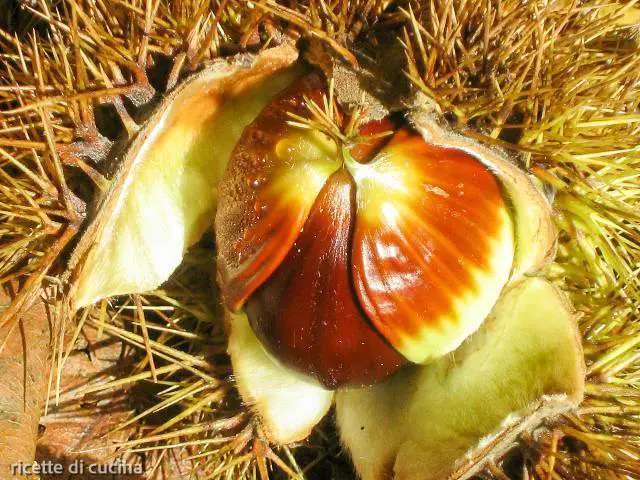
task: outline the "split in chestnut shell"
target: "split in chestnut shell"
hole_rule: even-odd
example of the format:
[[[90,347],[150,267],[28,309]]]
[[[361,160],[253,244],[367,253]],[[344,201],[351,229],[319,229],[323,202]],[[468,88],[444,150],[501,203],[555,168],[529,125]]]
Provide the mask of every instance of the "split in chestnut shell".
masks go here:
[[[221,285],[226,306],[234,312],[244,308],[253,329],[269,352],[288,366],[316,378],[324,387],[361,386],[379,382],[408,362],[426,363],[452,351],[481,324],[493,307],[509,278],[514,260],[515,243],[511,209],[497,174],[478,158],[465,150],[428,143],[408,126],[387,119],[362,125],[361,133],[395,130],[391,135],[357,145],[341,146],[323,133],[290,125],[288,112],[301,116],[308,115],[306,98],[320,104],[326,83],[317,72],[305,75],[273,100],[244,132],[233,153],[221,183],[216,225]]]

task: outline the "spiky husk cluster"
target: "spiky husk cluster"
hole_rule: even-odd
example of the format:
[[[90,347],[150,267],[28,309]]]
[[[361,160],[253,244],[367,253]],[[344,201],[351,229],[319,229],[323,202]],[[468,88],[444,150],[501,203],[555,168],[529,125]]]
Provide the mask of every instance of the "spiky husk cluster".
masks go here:
[[[406,55],[406,79],[436,102],[445,118],[470,135],[519,154],[537,176],[555,187],[560,253],[546,273],[569,292],[580,314],[589,375],[586,400],[578,413],[570,415],[545,438],[523,437],[510,458],[491,466],[486,476],[552,479],[640,477],[638,461],[640,454],[640,327],[638,322],[640,239],[638,172],[640,168],[640,56],[637,9],[633,2],[618,5],[600,0],[536,3],[513,0],[478,2],[401,2],[366,0],[352,2],[134,1],[111,0],[100,2],[60,2],[53,10],[47,2],[21,3],[4,10],[0,41],[0,283],[18,286],[15,301],[0,320],[12,326],[17,312],[44,291],[57,308],[56,373],[64,376],[63,360],[84,328],[94,327],[134,347],[115,376],[97,376],[90,389],[129,388],[136,382],[157,380],[161,386],[151,403],[131,402],[131,421],[138,433],[120,447],[147,455],[149,469],[159,474],[161,463],[175,457],[191,458],[191,467],[210,478],[247,478],[266,473],[269,462],[293,477],[330,455],[332,439],[313,441],[311,451],[298,452],[301,468],[289,450],[282,451],[285,461],[262,444],[259,432],[236,397],[211,285],[194,285],[211,264],[212,252],[206,245],[196,248],[163,290],[139,297],[111,299],[80,313],[75,324],[65,315],[60,274],[66,250],[77,234],[92,200],[109,183],[108,155],[137,131],[136,112],[204,60],[269,44],[282,29],[295,29],[310,39],[320,39],[331,54],[355,64],[362,44],[377,45],[392,27]],[[171,405],[173,420],[157,415]]]

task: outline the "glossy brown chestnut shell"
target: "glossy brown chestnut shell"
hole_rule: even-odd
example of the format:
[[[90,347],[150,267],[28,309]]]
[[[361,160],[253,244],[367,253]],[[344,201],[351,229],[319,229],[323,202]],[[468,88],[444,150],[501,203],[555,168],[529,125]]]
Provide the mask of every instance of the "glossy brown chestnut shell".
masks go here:
[[[308,98],[321,105],[325,82],[317,72],[302,77],[272,102],[242,135],[221,182],[216,225],[222,293],[229,310],[245,309],[253,329],[269,352],[285,364],[318,379],[326,388],[369,385],[385,378],[407,362],[428,362],[456,348],[487,316],[509,278],[514,256],[513,227],[509,208],[498,179],[483,162],[467,151],[427,143],[417,132],[387,119],[363,125],[361,134],[393,129],[392,135],[345,148],[322,133],[289,125],[290,115],[307,116]]]
[[[301,232],[288,255],[268,280],[249,297],[245,307],[252,326],[261,341],[284,362],[321,380],[326,387],[334,388],[344,384],[367,384],[381,380],[407,362],[370,324],[357,301],[350,276],[351,239],[353,234],[355,205],[355,188],[350,174],[344,169],[340,169],[329,177],[319,194]]]

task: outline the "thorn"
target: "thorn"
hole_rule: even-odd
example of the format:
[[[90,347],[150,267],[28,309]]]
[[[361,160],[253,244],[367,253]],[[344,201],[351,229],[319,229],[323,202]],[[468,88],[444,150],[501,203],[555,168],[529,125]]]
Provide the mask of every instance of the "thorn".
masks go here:
[[[508,476],[504,473],[502,469],[499,468],[493,460],[490,460],[487,465],[489,470],[491,473],[493,475],[500,480],[509,480]]]
[[[99,132],[96,125],[93,104],[90,102],[82,103],[80,110],[79,119],[74,118],[75,131],[74,132],[74,137],[79,139],[69,144],[56,144],[55,148],[63,164],[79,168],[88,176],[101,191],[106,191],[109,186],[109,181],[98,171],[90,165],[85,162],[83,158],[89,158],[95,165],[106,160],[113,143]],[[83,204],[82,213],[87,209]]]
[[[198,42],[200,26],[202,22],[202,17],[200,16],[193,26],[190,32],[188,33],[186,41],[187,43],[186,55],[189,62],[189,65],[193,70],[194,66],[194,61],[197,55],[198,51]]]
[[[147,103],[152,100],[156,92],[149,82],[148,76],[144,67],[138,65],[132,68],[132,71],[135,78],[135,83],[132,87],[131,92],[125,95],[137,108]]]
[[[129,138],[132,138],[139,129],[139,125],[132,119],[125,107],[121,97],[116,96],[114,97],[108,97],[101,100],[104,103],[111,103],[114,107],[123,125],[127,132]],[[125,83],[122,73],[117,65],[111,64],[112,71],[115,78],[116,83],[123,84]],[[102,76],[107,88],[113,88],[113,84],[106,74]]]
[[[96,169],[82,159],[82,157],[91,157],[94,149],[101,149],[101,146],[94,146],[89,143],[80,142],[76,142],[66,145],[57,145],[56,148],[63,164],[66,165],[76,167],[83,171],[103,193],[108,189],[110,182]]]
[[[145,68],[137,64],[134,64],[129,67],[134,77],[134,83],[129,86],[129,91],[123,95],[130,100],[134,106],[139,107],[149,102],[156,93],[154,88],[150,84]],[[125,78],[119,66],[111,61],[109,64],[113,75],[113,83],[107,75],[103,73],[103,77],[106,85],[126,86],[129,82]]]
[[[153,353],[150,343],[150,340],[146,323],[145,315],[140,296],[136,294],[133,296],[134,302],[136,306],[136,312],[139,319],[144,341],[146,351],[152,376],[153,382],[157,383],[158,380],[157,375]]]
[[[76,195],[73,191],[69,189],[65,193],[66,200],[73,210],[72,215],[73,215],[70,219],[71,223],[77,228],[86,216],[86,203]]]
[[[269,480],[266,458],[263,441],[261,438],[257,437],[254,439],[253,450],[258,466],[261,480]]]
[[[92,163],[97,164],[103,162],[107,158],[113,142],[100,134],[95,123],[95,119],[93,113],[93,108],[89,107],[86,111],[82,109],[82,121],[76,123],[75,136],[80,139],[69,144],[56,144],[56,149],[63,164],[79,168],[88,176],[101,191],[106,191],[110,183],[99,171],[83,160],[88,157]]]
[[[9,307],[0,314],[0,328],[12,322],[17,321],[28,308],[33,304],[39,293],[43,278],[47,275],[49,270],[58,258],[59,255],[79,230],[79,222],[72,222],[66,226],[58,239],[56,239],[50,249],[42,259],[38,270],[28,277],[21,289],[12,302]]]
[[[184,52],[180,52],[176,57],[168,78],[166,87],[166,91],[172,90],[176,85],[178,81],[180,73],[181,72],[185,62],[187,54]]]
[[[549,459],[548,464],[547,480],[553,480],[555,467],[556,463],[556,458],[558,451],[558,443],[562,436],[562,431],[559,429],[554,429],[553,432],[551,442],[551,454]]]

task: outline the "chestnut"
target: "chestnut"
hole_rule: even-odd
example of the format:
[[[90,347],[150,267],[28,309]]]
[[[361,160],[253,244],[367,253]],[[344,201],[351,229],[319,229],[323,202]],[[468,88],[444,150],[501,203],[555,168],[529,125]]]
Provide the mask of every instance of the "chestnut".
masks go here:
[[[457,348],[487,317],[508,281],[514,265],[515,237],[512,207],[498,176],[480,159],[463,149],[431,144],[405,122],[387,120],[363,124],[361,132],[392,128],[389,137],[374,137],[373,142],[344,145],[320,131],[301,129],[287,121],[305,114],[308,100],[319,103],[326,86],[319,72],[308,73],[275,98],[241,136],[222,179],[216,221],[219,272],[225,305],[232,311],[246,310],[252,329],[272,355],[289,367],[316,378],[325,388],[370,385],[386,378],[407,362],[428,363]]]

